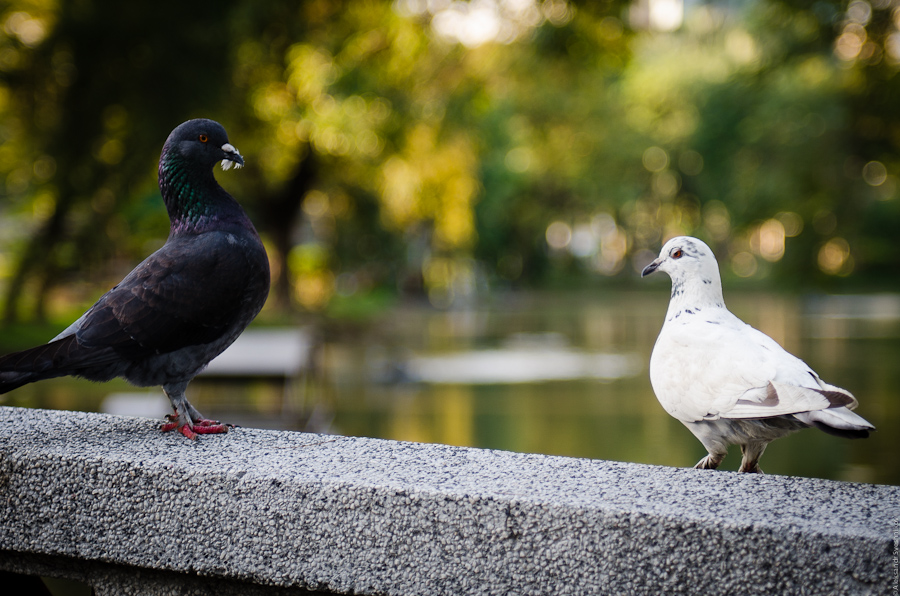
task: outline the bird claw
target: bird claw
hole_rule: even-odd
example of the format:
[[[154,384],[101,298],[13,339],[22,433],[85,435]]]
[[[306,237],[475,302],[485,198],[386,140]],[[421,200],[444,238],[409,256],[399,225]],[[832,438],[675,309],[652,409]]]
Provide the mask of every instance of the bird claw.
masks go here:
[[[714,456],[710,454],[699,461],[694,467],[694,469],[717,469],[721,462],[724,456]]]
[[[184,425],[178,428],[179,432],[187,438],[193,441],[198,440],[198,433],[194,432],[188,425]]]
[[[179,418],[177,414],[170,414],[165,417],[170,421],[160,426],[160,432],[168,432],[173,430],[177,430],[187,438],[191,440],[197,440],[199,434],[218,434],[227,433],[231,425],[223,424],[218,421],[207,419],[199,419],[192,422],[192,424],[184,423],[179,423]]]
[[[216,434],[227,433],[230,425],[218,423],[218,421],[204,420],[207,424],[202,424],[194,423],[194,432],[200,434]]]

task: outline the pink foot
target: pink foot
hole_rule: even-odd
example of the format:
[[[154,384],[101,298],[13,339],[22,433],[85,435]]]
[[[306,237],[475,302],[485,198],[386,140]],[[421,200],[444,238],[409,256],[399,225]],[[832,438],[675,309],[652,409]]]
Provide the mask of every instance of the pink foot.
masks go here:
[[[193,430],[187,424],[179,425],[178,416],[173,414],[165,417],[170,421],[160,426],[160,432],[168,432],[173,430],[177,430],[187,438],[193,440],[197,440],[199,434],[219,434],[228,432],[228,426],[217,421],[206,419],[199,419],[193,422]]]
[[[227,433],[229,429],[228,426],[217,421],[207,420],[194,421],[194,432],[200,434],[214,434]]]
[[[178,416],[174,414],[170,414],[165,416],[165,417],[169,422],[163,424],[160,428],[160,432],[168,432],[177,428],[178,426]]]

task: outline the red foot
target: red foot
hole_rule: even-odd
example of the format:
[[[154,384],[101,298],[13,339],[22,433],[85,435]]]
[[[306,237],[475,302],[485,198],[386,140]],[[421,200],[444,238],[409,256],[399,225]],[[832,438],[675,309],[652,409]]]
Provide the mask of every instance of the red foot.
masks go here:
[[[176,429],[180,432],[187,438],[193,440],[197,440],[199,434],[219,434],[228,432],[228,426],[217,421],[206,419],[200,419],[193,422],[193,431],[189,426],[184,425],[179,428],[177,415],[169,415],[165,417],[170,421],[160,427],[161,432],[168,432]]]
[[[160,428],[161,432],[168,432],[177,428],[178,424],[177,423],[178,419],[177,415],[171,414],[164,416],[169,422],[163,424]]]
[[[194,424],[194,432],[200,434],[216,434],[227,433],[229,429],[227,425],[212,421],[203,421],[211,424],[200,424],[196,422]]]

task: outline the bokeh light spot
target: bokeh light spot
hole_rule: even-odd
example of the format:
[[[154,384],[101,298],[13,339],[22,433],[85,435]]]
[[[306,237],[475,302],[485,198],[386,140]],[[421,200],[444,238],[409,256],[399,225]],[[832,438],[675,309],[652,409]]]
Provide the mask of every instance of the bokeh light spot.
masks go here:
[[[785,248],[785,230],[783,224],[777,219],[769,219],[759,226],[758,233],[758,250],[761,257],[770,262],[775,262],[779,260],[784,256]]]
[[[755,274],[758,269],[757,261],[754,255],[749,252],[743,251],[734,255],[731,260],[731,266],[734,273],[740,277],[747,278]]]
[[[803,218],[798,214],[794,212],[778,212],[775,217],[782,225],[784,230],[784,235],[787,237],[796,237],[802,232],[804,225]]]
[[[684,174],[691,176],[696,176],[702,172],[704,165],[704,161],[702,155],[696,151],[692,150],[686,150],[679,155],[678,166]]]
[[[545,237],[548,245],[555,250],[563,250],[568,246],[572,239],[572,228],[567,224],[560,221],[555,221],[548,226],[545,233]]]
[[[821,270],[827,274],[844,276],[849,274],[852,270],[853,266],[849,243],[844,239],[840,237],[836,237],[827,241],[820,249],[818,253],[818,264]]]
[[[887,178],[887,169],[880,161],[870,161],[863,167],[862,174],[863,178],[867,184],[877,187],[883,185]]]
[[[660,172],[668,166],[669,160],[667,152],[662,148],[655,146],[651,146],[645,150],[642,156],[642,162],[645,168],[651,172]]]

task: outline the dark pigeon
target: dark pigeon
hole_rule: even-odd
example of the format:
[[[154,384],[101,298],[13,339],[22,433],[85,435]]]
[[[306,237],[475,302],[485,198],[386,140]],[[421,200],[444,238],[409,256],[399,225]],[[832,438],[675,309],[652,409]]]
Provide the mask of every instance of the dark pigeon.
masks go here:
[[[159,164],[159,184],[171,222],[169,237],[163,247],[148,257],[74,323],[48,344],[0,357],[0,394],[34,381],[69,375],[103,382],[119,376],[138,386],[161,385],[175,410],[161,430],[177,430],[192,440],[201,434],[228,432],[227,425],[205,419],[188,401],[184,392],[191,379],[233,342],[260,311],[268,295],[270,280],[268,258],[258,234],[242,207],[214,180],[213,167],[220,160],[224,169],[243,166],[243,158],[229,142],[224,128],[213,120],[194,119],[177,126],[165,141]]]

